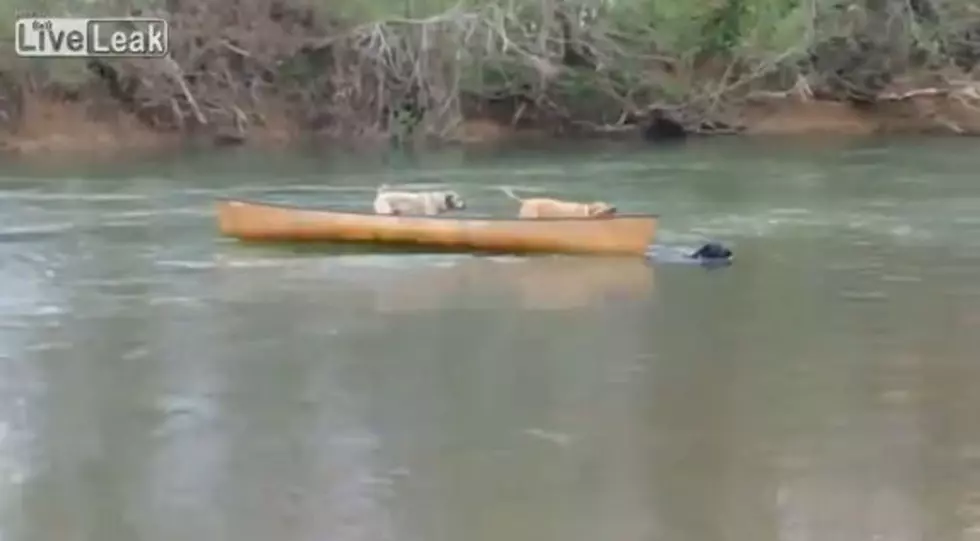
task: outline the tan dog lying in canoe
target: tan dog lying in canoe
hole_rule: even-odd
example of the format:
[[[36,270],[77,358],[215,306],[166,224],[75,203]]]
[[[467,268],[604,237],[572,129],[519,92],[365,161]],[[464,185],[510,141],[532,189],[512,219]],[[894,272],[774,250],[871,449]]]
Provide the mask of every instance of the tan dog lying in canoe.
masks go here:
[[[616,214],[617,210],[615,206],[599,201],[589,203],[571,202],[548,198],[531,198],[525,199],[518,197],[510,188],[502,187],[502,191],[511,198],[522,203],[518,214],[520,218],[593,218],[611,217]]]
[[[396,191],[389,190],[387,185],[380,185],[373,205],[376,214],[393,215],[418,215],[433,216],[456,210],[462,210],[466,208],[466,204],[462,197],[454,191],[436,191],[418,192]]]

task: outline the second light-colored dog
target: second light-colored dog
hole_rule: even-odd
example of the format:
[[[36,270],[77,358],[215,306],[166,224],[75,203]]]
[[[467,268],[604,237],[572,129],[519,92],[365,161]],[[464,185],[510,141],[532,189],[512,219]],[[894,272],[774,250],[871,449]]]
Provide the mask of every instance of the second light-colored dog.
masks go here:
[[[394,215],[418,215],[433,216],[456,210],[462,210],[466,208],[466,204],[463,198],[455,191],[434,191],[418,192],[396,191],[390,190],[387,185],[380,185],[374,203],[374,209],[377,214]]]
[[[617,211],[616,207],[605,202],[598,201],[587,203],[565,201],[549,198],[519,198],[510,188],[502,187],[502,191],[511,198],[521,203],[518,215],[521,218],[556,218],[560,217],[571,218],[575,217],[584,218],[596,218],[613,216]]]

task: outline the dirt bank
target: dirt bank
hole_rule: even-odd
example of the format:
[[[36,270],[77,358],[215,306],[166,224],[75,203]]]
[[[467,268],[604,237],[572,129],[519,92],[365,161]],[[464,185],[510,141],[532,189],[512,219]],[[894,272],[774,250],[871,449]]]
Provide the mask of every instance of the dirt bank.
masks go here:
[[[23,101],[19,121],[0,132],[0,151],[29,156],[65,156],[80,155],[110,157],[114,155],[145,151],[150,152],[170,150],[193,144],[219,145],[229,143],[213,133],[205,136],[153,129],[128,112],[121,110],[113,104],[56,98],[30,97]],[[283,116],[271,112],[265,115],[268,120],[261,130],[252,130],[247,143],[266,147],[287,146],[298,138],[296,129]]]
[[[108,154],[148,149],[160,149],[176,145],[179,139],[172,134],[166,134],[148,128],[131,115],[118,110],[96,113],[94,104],[52,99],[29,98],[23,100],[19,121],[0,135],[0,149],[20,154],[41,155],[82,153],[87,154]]]
[[[857,106],[849,103],[803,100],[794,97],[750,100],[738,113],[737,123],[743,127],[745,134],[774,135],[808,135],[812,134],[847,135],[875,135],[894,134],[927,135],[951,134],[956,135],[980,135],[980,96],[973,89],[959,90],[929,88],[884,94],[876,103]]]
[[[804,99],[794,96],[758,96],[744,103],[727,116],[740,135],[833,135],[866,136],[886,134],[934,135],[939,134],[980,135],[980,96],[966,92],[921,90],[917,92],[894,93],[871,105],[856,106],[848,103]],[[108,156],[119,153],[173,149],[188,144],[224,145],[241,144],[261,148],[282,148],[310,140],[316,134],[306,133],[285,115],[267,111],[264,126],[254,126],[243,140],[231,140],[211,134],[205,137],[157,130],[148,127],[130,114],[118,110],[106,112],[91,103],[51,98],[33,98],[25,100],[21,122],[0,134],[0,149],[24,155],[78,154]],[[480,117],[465,120],[448,137],[450,141],[465,144],[493,144],[521,138],[562,137],[546,126],[512,126],[510,122]],[[635,130],[625,129],[619,135],[639,137],[639,125]]]

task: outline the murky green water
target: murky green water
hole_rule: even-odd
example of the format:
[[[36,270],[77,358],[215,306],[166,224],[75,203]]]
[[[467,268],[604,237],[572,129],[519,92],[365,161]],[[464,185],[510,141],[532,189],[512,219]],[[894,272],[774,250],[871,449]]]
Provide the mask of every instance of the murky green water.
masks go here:
[[[810,145],[717,141],[669,151],[615,149],[436,155],[422,159],[304,158],[240,154],[74,169],[7,163],[0,178],[0,539],[7,540],[653,541],[884,540],[980,540],[980,157],[974,141],[917,141],[868,144],[829,142]],[[571,199],[612,199],[624,210],[662,213],[660,243],[668,250],[686,250],[711,237],[734,247],[738,262],[727,269],[580,258],[481,258],[440,255],[336,255],[332,257],[244,246],[215,237],[212,198],[230,196],[366,208],[377,183],[452,180],[478,212],[513,212],[512,202],[491,187],[502,184],[537,187]]]

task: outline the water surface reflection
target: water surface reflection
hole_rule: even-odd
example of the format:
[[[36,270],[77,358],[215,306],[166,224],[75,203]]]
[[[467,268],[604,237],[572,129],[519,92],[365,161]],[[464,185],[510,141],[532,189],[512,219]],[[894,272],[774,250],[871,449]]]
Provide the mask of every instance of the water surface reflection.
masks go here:
[[[604,151],[563,156],[482,157],[433,165],[434,171],[349,167],[340,175],[316,160],[189,162],[90,178],[0,177],[0,537],[8,539],[446,540],[639,540],[972,539],[980,535],[980,408],[977,322],[980,186],[974,180],[978,157],[957,147],[834,148],[776,153],[733,143],[686,147],[670,153]],[[213,236],[213,196],[240,193],[319,204],[362,205],[379,179],[415,181],[440,176],[458,178],[464,189],[489,195],[502,178],[576,197],[601,192],[630,210],[661,212],[662,242],[695,246],[710,234],[734,246],[739,260],[727,270],[581,257],[493,258],[452,255],[318,254],[240,245]],[[509,204],[486,195],[486,208]]]

